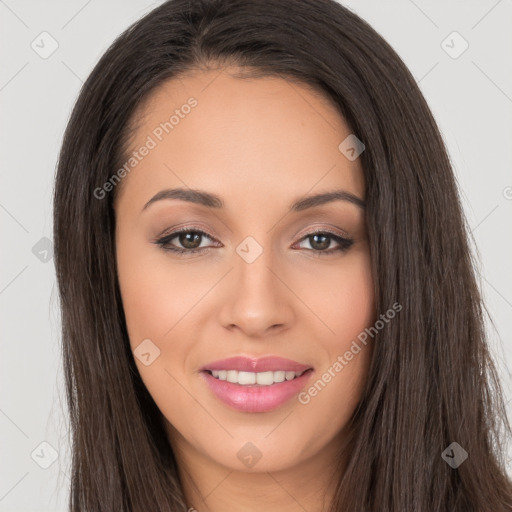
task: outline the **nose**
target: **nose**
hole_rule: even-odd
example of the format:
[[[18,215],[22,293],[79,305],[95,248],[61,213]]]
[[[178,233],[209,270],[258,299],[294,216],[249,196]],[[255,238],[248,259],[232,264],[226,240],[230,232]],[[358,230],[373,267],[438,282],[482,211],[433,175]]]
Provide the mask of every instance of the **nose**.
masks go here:
[[[221,325],[230,330],[240,330],[246,337],[264,337],[290,328],[295,317],[294,304],[294,295],[287,280],[287,275],[282,269],[272,261],[270,251],[265,250],[253,263],[248,263],[241,258],[235,261],[235,267],[229,276],[224,303],[219,312]]]

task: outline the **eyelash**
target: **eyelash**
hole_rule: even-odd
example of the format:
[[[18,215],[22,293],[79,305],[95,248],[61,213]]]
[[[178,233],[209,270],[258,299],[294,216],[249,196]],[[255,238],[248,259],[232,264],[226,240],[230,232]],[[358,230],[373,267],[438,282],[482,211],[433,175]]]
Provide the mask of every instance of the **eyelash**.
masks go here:
[[[207,247],[192,249],[186,249],[169,246],[169,242],[183,233],[193,233],[208,237],[213,240],[216,240],[207,233],[199,229],[185,227],[167,235],[155,241],[154,243],[160,246],[164,251],[170,251],[182,257],[193,254],[209,250],[212,247]],[[323,250],[306,249],[316,256],[330,255],[338,252],[343,253],[349,249],[355,241],[350,238],[346,238],[336,234],[328,230],[319,230],[307,234],[302,237],[299,242],[315,235],[325,235],[339,244],[338,248]]]

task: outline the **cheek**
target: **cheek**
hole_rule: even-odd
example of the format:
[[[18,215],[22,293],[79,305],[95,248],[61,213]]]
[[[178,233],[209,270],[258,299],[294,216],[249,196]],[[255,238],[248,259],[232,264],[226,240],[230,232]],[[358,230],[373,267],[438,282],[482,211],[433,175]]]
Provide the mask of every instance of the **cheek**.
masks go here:
[[[190,397],[181,389],[182,374],[186,364],[187,345],[190,349],[190,343],[185,334],[187,327],[187,314],[198,300],[202,288],[190,275],[183,272],[177,272],[158,251],[142,247],[126,237],[118,245],[117,257],[119,282],[128,335],[136,366],[146,387],[160,409],[168,418],[175,410],[180,411],[187,406]],[[145,363],[142,354],[150,353]],[[171,411],[166,410],[172,404]]]
[[[298,280],[302,281],[300,289],[300,296],[305,298],[312,311],[324,325],[321,345],[332,354],[344,349],[367,327],[373,323],[376,315],[375,311],[374,286],[369,252],[363,246],[359,251],[349,254],[338,263],[328,267],[320,268],[315,272],[313,285],[310,277],[306,278],[298,276]]]
[[[374,324],[376,318],[373,280],[369,252],[365,250],[344,259],[343,263],[324,276],[317,276],[316,286],[312,288],[314,292],[309,295],[311,307],[322,314],[321,319],[325,325],[322,336],[317,339],[317,346],[325,355],[310,387],[306,388],[302,403],[312,410],[322,411],[333,422],[333,426],[340,427],[348,418],[357,404],[366,380],[373,347],[372,340],[365,330]],[[319,283],[326,283],[329,287],[327,293],[319,287]]]
[[[339,280],[337,290],[333,292],[334,296],[329,309],[333,330],[340,335],[339,339],[341,348],[361,333],[367,327],[373,323],[376,315],[374,308],[374,289],[369,256],[363,256],[344,268]]]
[[[145,338],[154,339],[157,344],[161,344],[162,340],[167,337],[171,337],[176,326],[186,317],[187,313],[200,298],[204,288],[194,274],[187,270],[177,271],[175,266],[170,265],[168,260],[158,249],[141,247],[141,244],[133,243],[129,240],[123,241],[119,244],[117,255],[118,261],[118,275],[127,328],[132,349]]]

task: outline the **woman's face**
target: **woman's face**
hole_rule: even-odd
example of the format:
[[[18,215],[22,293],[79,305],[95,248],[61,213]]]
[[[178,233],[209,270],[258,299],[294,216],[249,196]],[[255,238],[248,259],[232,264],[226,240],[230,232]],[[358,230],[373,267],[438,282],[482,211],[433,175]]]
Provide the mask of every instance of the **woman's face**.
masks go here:
[[[214,70],[166,82],[145,104],[129,150],[137,152],[128,163],[116,206],[118,275],[130,341],[139,373],[165,419],[169,438],[178,458],[186,464],[221,465],[233,470],[270,471],[295,467],[314,457],[324,467],[343,439],[343,431],[361,396],[371,354],[371,343],[361,344],[357,336],[375,321],[371,262],[365,227],[363,173],[359,158],[350,150],[349,129],[329,101],[306,87],[277,78],[239,79]],[[331,201],[307,201],[308,197],[337,191],[343,193]],[[247,359],[221,362],[234,356]]]

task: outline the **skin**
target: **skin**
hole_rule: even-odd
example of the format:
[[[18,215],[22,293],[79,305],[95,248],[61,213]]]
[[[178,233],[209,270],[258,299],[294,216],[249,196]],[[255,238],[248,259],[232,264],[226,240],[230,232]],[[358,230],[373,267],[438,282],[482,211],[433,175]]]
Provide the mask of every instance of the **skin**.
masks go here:
[[[263,413],[238,412],[219,401],[204,383],[198,368],[210,362],[239,354],[256,358],[274,354],[313,366],[314,372],[305,389],[313,384],[375,319],[373,285],[364,210],[347,201],[335,201],[299,212],[287,212],[291,202],[308,195],[342,189],[364,200],[364,178],[360,160],[349,161],[337,147],[351,132],[331,102],[310,88],[278,78],[239,79],[232,76],[234,68],[197,72],[167,82],[151,95],[137,114],[138,124],[129,149],[140,148],[155,128],[192,96],[199,102],[123,179],[115,205],[118,275],[132,350],[148,338],[161,352],[148,367],[135,357],[140,375],[163,415],[171,445],[176,456],[188,506],[204,511],[326,511],[339,475],[332,473],[347,434],[345,427],[358,402],[366,380],[372,349],[370,341],[308,404],[300,404],[296,396],[277,409]],[[153,241],[187,224],[212,236],[200,238],[201,247],[211,247],[208,251],[183,258],[158,246]],[[176,187],[199,189],[221,195],[226,207],[219,210],[174,199],[156,201],[143,211],[144,204],[160,190]],[[329,237],[323,250],[306,234],[328,228],[355,241],[347,251],[324,253],[340,245]],[[249,265],[235,250],[248,235],[254,238],[264,251]],[[236,455],[250,441],[262,455],[250,469]],[[175,237],[170,245],[183,248],[183,238]]]

